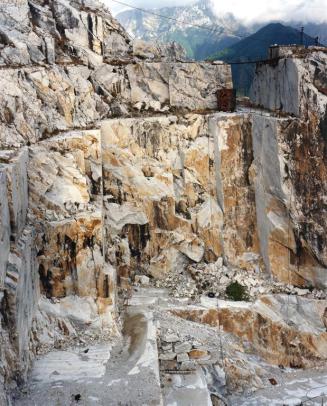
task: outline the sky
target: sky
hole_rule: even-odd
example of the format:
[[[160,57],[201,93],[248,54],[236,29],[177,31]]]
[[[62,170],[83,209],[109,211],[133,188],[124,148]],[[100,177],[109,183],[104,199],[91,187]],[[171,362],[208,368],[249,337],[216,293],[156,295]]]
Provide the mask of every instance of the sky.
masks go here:
[[[301,21],[306,22],[310,21],[318,23],[323,22],[327,22],[327,0],[211,0],[214,11],[219,15],[231,13],[237,18],[246,23],[261,22],[274,20],[289,21]],[[147,8],[157,8],[189,4],[194,2],[194,0],[120,0],[133,6]],[[119,12],[128,8],[113,2],[112,0],[104,0],[115,15]]]

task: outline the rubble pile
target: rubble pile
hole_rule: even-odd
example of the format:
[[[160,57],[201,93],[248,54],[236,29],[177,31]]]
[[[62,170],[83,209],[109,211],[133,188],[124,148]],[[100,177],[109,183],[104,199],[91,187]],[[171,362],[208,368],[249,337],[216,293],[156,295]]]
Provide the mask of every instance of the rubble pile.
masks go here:
[[[205,295],[222,299],[229,299],[226,293],[226,289],[231,283],[236,282],[245,287],[247,292],[248,300],[253,301],[262,295],[271,293],[275,294],[282,293],[314,299],[326,299],[327,295],[326,290],[318,289],[313,287],[307,288],[300,288],[293,285],[274,280],[265,273],[258,270],[246,270],[234,267],[230,267],[223,265],[223,258],[221,257],[214,263],[207,264],[203,263],[190,265],[184,270],[172,272],[163,279],[156,280],[148,279],[147,284],[151,283],[158,288],[167,288],[172,296],[176,298],[188,298],[197,303],[201,296]]]
[[[253,346],[249,341],[242,341],[236,336],[205,324],[199,324],[193,319],[180,318],[170,312],[156,310],[156,317],[159,321],[158,336],[158,345],[161,379],[164,393],[168,399],[172,383],[183,391],[188,387],[188,377],[200,372],[204,374],[204,386],[208,387],[210,394],[223,400],[227,404],[228,393],[251,393],[269,384],[269,378],[274,377],[281,382],[283,370],[277,367],[266,364],[259,358],[253,356],[254,351]]]
[[[205,361],[209,361],[213,362],[212,358],[207,348],[200,342],[191,337],[187,337],[182,339],[175,333],[171,330],[167,330],[165,333],[161,332],[159,343],[159,352],[160,368],[165,371],[172,371],[172,373],[176,370],[186,371],[195,370],[197,364],[201,365]]]
[[[270,362],[282,361],[286,365],[312,365],[312,359],[326,359],[325,312],[327,259],[326,220],[327,173],[325,144],[327,127],[327,52],[319,47],[300,54],[288,53],[276,63],[259,63],[251,96],[259,109],[242,108],[234,112],[218,111],[234,104],[231,68],[228,64],[185,61],[182,48],[176,44],[151,44],[132,40],[103,4],[87,0],[21,0],[0,4],[0,404],[10,404],[9,391],[26,381],[34,358],[41,353],[54,350],[118,338],[130,297],[135,293],[133,284],[150,289],[167,287],[177,304],[196,306],[192,311],[179,309],[179,316],[212,325],[210,348],[192,333],[189,340],[167,326],[159,340],[161,362],[198,366],[214,360],[217,320],[225,314],[223,327],[233,335],[253,341],[254,349]],[[137,338],[129,337],[132,346],[149,334],[152,367],[148,372],[156,386],[155,399],[161,397],[156,368],[155,328],[150,322],[150,315],[131,316]],[[231,283],[238,283],[246,289],[248,301],[234,308],[225,300],[219,311],[216,304],[222,299],[228,299],[227,290]],[[247,357],[240,367],[233,365],[238,356],[231,352],[225,361],[239,378],[243,389],[247,380],[256,381],[255,366],[247,376]],[[289,325],[283,309],[288,302],[298,306],[293,320],[308,327],[304,335]],[[292,348],[289,337],[293,337],[305,351]],[[204,297],[214,303],[213,311],[206,309]],[[271,357],[261,340],[261,336],[270,344]],[[126,292],[126,300],[118,307],[121,292]],[[143,353],[140,362],[146,365],[148,361]],[[108,348],[99,352],[109,358]],[[138,385],[143,376],[134,374]],[[126,364],[133,363],[124,352]],[[123,365],[120,374],[128,374]],[[76,360],[76,350],[70,355]]]

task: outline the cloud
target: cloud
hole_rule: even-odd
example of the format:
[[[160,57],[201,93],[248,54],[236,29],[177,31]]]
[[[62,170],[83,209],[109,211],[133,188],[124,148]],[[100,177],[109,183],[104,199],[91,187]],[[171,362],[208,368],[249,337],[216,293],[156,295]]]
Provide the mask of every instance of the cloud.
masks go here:
[[[222,16],[228,13],[232,13],[237,19],[241,20],[245,23],[266,22],[275,20],[284,21],[300,21],[307,22],[309,21],[318,23],[321,22],[327,22],[327,0],[235,0],[210,0],[214,11],[218,16]],[[149,8],[149,9],[166,7],[190,4],[194,3],[194,0],[120,0],[136,7]],[[115,14],[128,8],[118,4],[111,0],[104,0],[105,2],[113,12]]]
[[[223,15],[230,12],[237,18],[247,23],[262,22],[266,22],[274,20],[285,21],[301,21],[306,22],[310,21],[315,22],[322,22],[327,21],[327,0],[271,0],[267,1],[261,0],[230,0],[226,1],[222,0],[211,0],[213,9],[217,15]]]
[[[122,0],[123,3],[129,4],[135,7],[147,8],[149,9],[167,7],[177,6],[190,4],[194,3],[194,0],[163,0],[165,1],[159,0]],[[110,9],[115,16],[119,12],[130,9],[111,0],[103,0],[108,5]]]

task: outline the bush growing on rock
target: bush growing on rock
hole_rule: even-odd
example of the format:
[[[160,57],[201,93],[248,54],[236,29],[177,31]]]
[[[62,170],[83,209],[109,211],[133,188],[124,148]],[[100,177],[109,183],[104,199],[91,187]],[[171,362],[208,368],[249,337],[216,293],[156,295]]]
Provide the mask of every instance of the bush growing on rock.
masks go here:
[[[246,287],[242,285],[236,281],[231,283],[226,287],[226,291],[225,292],[228,298],[234,301],[245,301],[249,300],[249,295],[248,295]]]

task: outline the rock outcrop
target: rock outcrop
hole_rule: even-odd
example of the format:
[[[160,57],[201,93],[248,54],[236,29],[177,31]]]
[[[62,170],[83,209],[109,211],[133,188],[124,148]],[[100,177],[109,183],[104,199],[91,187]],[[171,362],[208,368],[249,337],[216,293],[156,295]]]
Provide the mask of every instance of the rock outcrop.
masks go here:
[[[263,296],[254,303],[218,301],[217,305],[207,309],[196,308],[171,310],[173,313],[186,319],[214,326],[221,326],[225,332],[232,333],[253,345],[257,352],[270,363],[274,364],[299,368],[311,366],[316,366],[327,360],[327,335],[323,319],[327,301],[318,301],[295,297],[289,298],[285,295],[276,295],[274,296]]]
[[[221,113],[212,115],[168,116],[164,118],[138,119],[120,119],[104,122],[102,128],[104,195],[105,224],[108,243],[117,246],[111,256],[122,277],[132,276],[127,271],[143,270],[156,278],[164,277],[166,273],[180,268],[189,262],[214,261],[223,254],[228,262],[245,267],[251,262],[253,266],[260,262],[256,223],[254,189],[249,180],[249,170],[252,160],[251,122],[247,115],[225,115]]]
[[[251,99],[258,105],[270,110],[282,112],[299,117],[303,120],[311,118],[315,114],[319,117],[324,117],[326,113],[326,97],[327,92],[326,87],[326,53],[325,48],[321,48],[309,47],[309,49],[300,49],[300,54],[296,46],[293,52],[291,48],[286,56],[277,59],[273,59],[267,63],[259,63],[257,67],[254,81],[251,90]]]
[[[254,122],[254,161],[256,170],[257,198],[257,210],[261,220],[261,249],[266,265],[279,279],[297,284],[309,283],[326,287],[326,198],[327,192],[326,185],[326,139],[327,129],[326,125],[327,103],[326,89],[327,85],[326,70],[327,56],[325,50],[305,50],[301,58],[291,57],[258,66],[252,90],[254,102],[266,108],[276,111],[283,115],[291,114],[299,118],[255,117]]]
[[[176,44],[161,47],[132,41],[104,6],[87,1],[37,0],[2,6],[0,10],[0,194],[0,394],[14,381],[22,383],[35,354],[89,331],[95,336],[117,333],[117,284],[128,293],[135,276],[150,283],[172,273],[184,274],[190,265],[220,261],[228,269],[236,267],[246,275],[250,271],[303,287],[327,287],[326,191],[326,53],[321,50],[312,50],[300,58],[291,55],[275,63],[258,66],[253,91],[255,102],[272,112],[241,110],[235,113],[218,112],[219,95],[232,97],[231,69],[229,65],[187,62]],[[266,95],[272,87],[276,93],[272,98]]]
[[[261,250],[266,266],[278,279],[291,282],[300,285],[307,283],[314,285],[326,286],[325,231],[326,208],[324,202],[326,194],[326,176],[325,153],[321,144],[323,135],[317,128],[313,129],[305,123],[297,119],[282,119],[257,116],[254,120],[254,165],[256,189],[256,205],[260,225],[259,232],[260,236]]]
[[[115,330],[116,274],[115,261],[111,261],[111,244],[114,234],[106,235],[107,220],[105,216],[107,200],[103,196],[103,172],[105,149],[102,145],[101,120],[116,117],[148,115],[170,111],[182,113],[215,110],[217,105],[217,90],[232,87],[230,66],[226,65],[184,63],[183,50],[175,44],[157,47],[131,40],[120,25],[100,3],[77,1],[56,0],[51,2],[35,1],[1,5],[0,22],[1,49],[0,54],[1,79],[0,114],[0,186],[2,199],[0,205],[0,239],[1,341],[2,378],[7,386],[14,378],[24,380],[33,356],[45,346],[54,345],[65,336],[78,334],[78,329],[92,325],[93,331]],[[131,221],[122,224],[135,250],[143,251],[143,235],[149,234],[148,222],[141,219],[138,230]],[[189,251],[189,244],[202,244],[192,231],[191,240],[185,244],[184,251]],[[112,208],[108,214],[116,222],[118,213]],[[199,260],[203,257],[203,246],[195,257]],[[130,255],[128,245],[125,254]],[[124,250],[124,239],[120,247]]]

